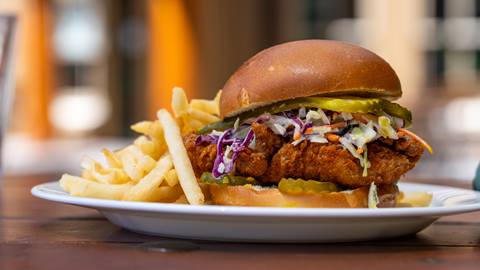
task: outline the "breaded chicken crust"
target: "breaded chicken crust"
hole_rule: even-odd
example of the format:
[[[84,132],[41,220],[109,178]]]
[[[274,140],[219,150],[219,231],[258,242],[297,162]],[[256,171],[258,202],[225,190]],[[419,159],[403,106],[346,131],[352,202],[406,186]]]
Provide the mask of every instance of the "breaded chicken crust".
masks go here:
[[[368,176],[362,176],[363,169],[358,159],[352,156],[340,143],[313,143],[306,140],[295,146],[280,136],[275,134],[265,125],[255,123],[251,125],[255,135],[255,149],[248,148],[241,152],[235,163],[235,169],[234,174],[240,176],[251,176],[263,183],[277,183],[283,178],[299,178],[309,180],[326,181],[336,183],[348,187],[366,186],[373,182],[377,185],[390,185],[396,183],[400,177],[413,168],[421,156],[424,150],[423,145],[408,135],[403,135],[397,140],[385,139],[381,138],[368,144],[368,159],[371,165],[368,169]],[[195,172],[198,177],[204,172],[208,172],[212,170],[216,154],[216,145],[210,144],[195,145],[196,134],[187,134],[184,139],[185,144]]]

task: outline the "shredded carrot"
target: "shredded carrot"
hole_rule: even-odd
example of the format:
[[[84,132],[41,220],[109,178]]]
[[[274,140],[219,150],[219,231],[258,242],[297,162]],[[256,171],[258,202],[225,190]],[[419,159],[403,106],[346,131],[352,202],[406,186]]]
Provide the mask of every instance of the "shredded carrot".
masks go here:
[[[398,128],[399,132],[397,133],[401,133],[402,132],[410,136],[422,144],[425,148],[430,154],[433,154],[433,150],[431,146],[424,140],[420,137],[412,132],[403,128]]]
[[[357,114],[352,114],[354,120],[355,120],[364,124],[367,124],[368,122],[369,121],[362,116],[363,115]]]
[[[364,150],[363,148],[359,148],[355,151],[359,154],[361,154],[365,151]]]
[[[307,128],[304,132],[304,134],[312,134],[313,132],[313,128],[311,127],[309,128]]]
[[[318,126],[321,127],[330,127],[332,129],[338,128],[342,128],[346,126],[346,122],[339,122],[337,123],[336,123],[328,125]]]
[[[300,137],[300,133],[295,133],[293,138],[295,139],[293,140],[299,140],[301,136]]]
[[[339,140],[339,136],[335,134],[333,134],[329,133],[325,135],[327,139],[331,142],[338,142]]]

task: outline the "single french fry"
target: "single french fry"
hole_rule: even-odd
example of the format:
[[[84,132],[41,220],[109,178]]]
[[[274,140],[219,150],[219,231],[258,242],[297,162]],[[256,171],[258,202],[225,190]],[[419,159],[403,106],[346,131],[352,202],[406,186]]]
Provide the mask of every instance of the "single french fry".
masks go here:
[[[60,180],[60,184],[62,188],[74,196],[107,199],[120,200],[123,196],[132,186],[131,184],[127,183],[128,184],[117,185],[111,184],[99,183],[92,181],[79,177],[64,174]]]
[[[184,123],[181,128],[182,134],[183,135],[187,134],[188,133],[193,132],[200,129],[205,126],[205,124],[195,119],[193,119],[186,116],[188,115],[184,115],[184,117],[182,117]]]
[[[172,169],[168,171],[165,176],[165,182],[169,185],[167,186],[173,187],[177,185],[178,185],[179,181],[178,182],[178,177],[176,172],[175,169]]]
[[[182,88],[178,87],[174,87],[173,89],[172,98],[172,102],[171,104],[172,108],[175,118],[177,118],[181,116],[185,113],[187,112],[189,106],[188,105],[188,100],[185,92]]]
[[[147,155],[145,155],[140,158],[140,159],[137,160],[137,166],[144,171],[145,174],[151,171],[156,165],[156,161],[151,157]]]
[[[122,168],[122,165],[120,161],[115,154],[107,149],[103,149],[102,152],[109,166],[113,168]]]
[[[152,138],[161,139],[163,138],[163,131],[158,121],[142,121],[132,125],[131,124],[131,129],[136,132],[150,137]]]
[[[164,109],[162,109],[156,113],[164,130],[165,138],[168,149],[171,154],[173,163],[177,173],[180,184],[190,204],[198,205],[204,203],[204,196],[198,184],[189,158],[181,136],[179,127],[169,112]]]
[[[132,181],[137,182],[143,177],[143,169],[139,168],[136,161],[135,157],[131,155],[125,154],[120,156],[120,158],[124,172],[127,174]]]
[[[186,199],[185,195],[181,195],[174,203],[179,204],[188,204],[188,200]]]
[[[136,201],[146,201],[151,200],[152,196],[154,197],[153,193],[155,192],[156,188],[160,187],[160,185],[164,179],[166,173],[173,167],[172,160],[169,154],[165,154],[165,155],[161,157],[157,163],[155,168],[152,170],[144,177],[123,196],[123,200]]]
[[[430,205],[432,200],[433,195],[431,193],[425,192],[401,192],[401,196],[397,199],[397,206],[402,207],[402,206],[411,207],[426,207]]]
[[[129,145],[115,152],[115,156],[116,154],[118,158],[121,162],[122,157],[125,156],[130,156],[134,158],[134,159],[138,159],[142,157],[144,155],[140,149],[135,145]]]
[[[197,109],[191,108],[190,107],[187,111],[188,115],[192,118],[197,120],[203,123],[208,124],[214,122],[216,122],[220,120],[219,117],[213,115]]]
[[[91,158],[89,157],[84,157],[81,161],[80,166],[85,170],[92,171],[97,170],[101,168],[101,165],[97,162]]]
[[[130,181],[130,179],[126,173],[123,170],[115,168],[106,168],[101,171],[92,171],[91,174],[93,177],[93,179],[100,183],[118,184],[122,184],[126,183]]]
[[[82,169],[81,176],[82,178],[93,181],[96,181],[89,170],[84,169],[83,171]]]
[[[190,108],[196,109],[212,115],[219,115],[219,108],[217,103],[213,100],[196,99],[192,99],[190,102]]]
[[[219,108],[220,101],[223,90],[221,89],[217,92],[216,96],[215,96],[213,101],[216,103],[218,108]]]
[[[145,154],[149,156],[155,160],[158,160],[160,156],[164,154],[166,151],[166,145],[163,140],[162,142],[155,139],[151,140],[144,136],[141,136],[136,139],[135,138],[134,145],[135,145]]]
[[[154,188],[152,192],[149,195],[149,197],[145,198],[145,201],[152,202],[161,202],[168,203],[175,202],[179,197],[183,195],[183,190],[182,190],[180,185],[177,185],[173,187],[167,186],[161,186]]]

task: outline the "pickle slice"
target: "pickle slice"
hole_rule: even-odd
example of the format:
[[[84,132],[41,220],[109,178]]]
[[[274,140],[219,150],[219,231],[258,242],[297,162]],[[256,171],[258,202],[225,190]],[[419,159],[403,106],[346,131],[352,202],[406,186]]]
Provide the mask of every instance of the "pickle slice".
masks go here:
[[[219,178],[217,178],[213,177],[212,173],[206,172],[205,172],[200,176],[200,181],[204,183],[214,184],[225,185],[239,185],[254,184],[258,184],[254,178],[252,177],[232,176],[226,175]]]
[[[281,192],[294,195],[311,194],[315,194],[323,192],[336,192],[341,190],[336,184],[329,182],[320,182],[312,180],[307,180],[287,178],[284,178],[279,182],[278,187]]]
[[[395,103],[392,103],[386,100],[374,98],[341,98],[319,97],[304,97],[286,101],[280,102],[262,107],[255,110],[245,112],[235,117],[226,118],[222,121],[209,124],[198,131],[199,134],[207,133],[213,130],[217,130],[221,131],[232,127],[238,117],[240,121],[266,113],[274,114],[302,107],[310,107],[323,109],[340,112],[359,113],[371,113],[377,115],[381,115],[383,111],[390,115],[404,119],[407,126],[412,122],[412,114],[405,108]]]
[[[324,109],[334,111],[340,112],[357,113],[369,113],[378,114],[382,112],[382,102],[380,99],[370,98],[372,99],[360,98],[349,98],[341,99],[337,98],[315,97],[308,97],[299,99],[299,107],[312,107]]]
[[[393,103],[386,100],[382,100],[382,107],[384,112],[392,116],[400,118],[404,120],[405,122],[405,127],[407,127],[411,125],[412,121],[412,113],[407,109],[396,103]]]
[[[226,120],[214,122],[207,125],[206,125],[197,131],[198,134],[204,134],[209,133],[214,130],[221,131],[223,131],[229,128],[232,128],[234,125],[236,119],[224,119]]]

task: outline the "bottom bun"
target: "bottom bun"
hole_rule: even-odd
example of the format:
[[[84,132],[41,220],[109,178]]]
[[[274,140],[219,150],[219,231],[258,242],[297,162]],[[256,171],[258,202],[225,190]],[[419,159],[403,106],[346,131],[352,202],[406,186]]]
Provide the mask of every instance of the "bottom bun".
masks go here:
[[[295,195],[286,194],[279,191],[278,188],[265,188],[251,185],[239,186],[218,185],[212,184],[209,188],[212,203],[218,205],[243,206],[285,207],[329,208],[364,208],[368,207],[368,197],[369,187],[361,187],[353,190],[338,192],[328,192],[315,194]],[[379,207],[391,207],[395,206],[398,189],[394,188],[389,188],[389,194],[379,190],[379,198],[380,200]]]

